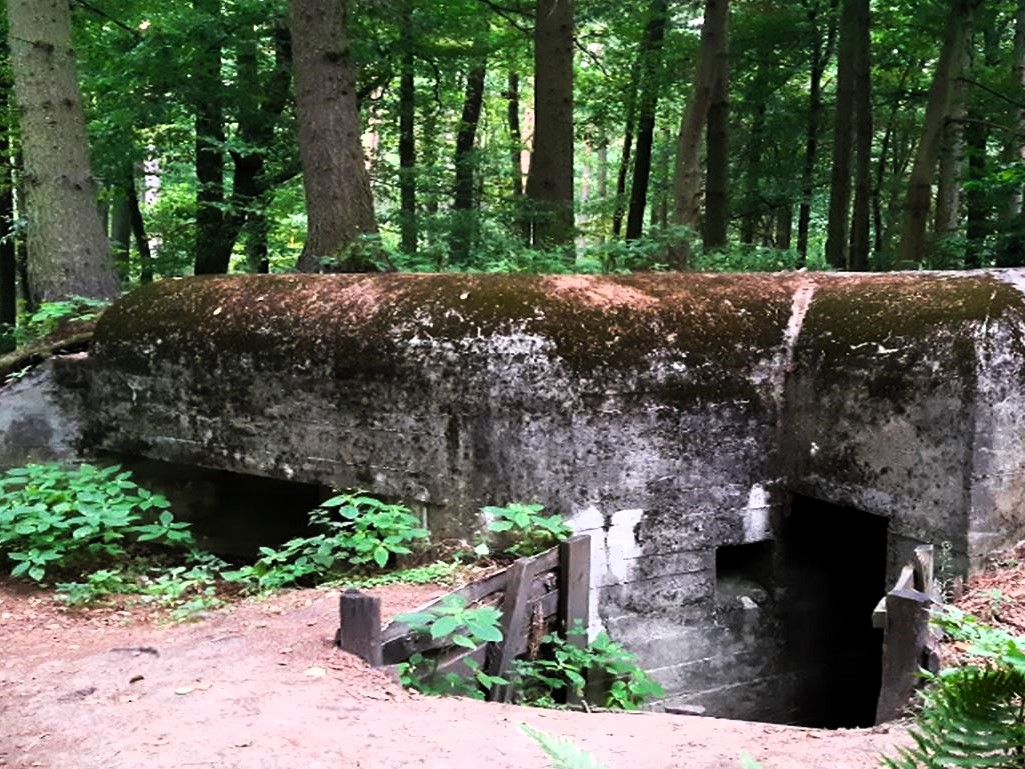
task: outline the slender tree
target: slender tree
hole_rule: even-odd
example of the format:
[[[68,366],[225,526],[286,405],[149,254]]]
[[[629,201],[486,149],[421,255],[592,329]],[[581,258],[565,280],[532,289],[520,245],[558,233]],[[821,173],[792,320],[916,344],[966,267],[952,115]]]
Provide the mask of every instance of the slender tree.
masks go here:
[[[702,31],[691,96],[683,115],[677,141],[677,153],[674,184],[674,203],[673,220],[675,224],[696,228],[700,222],[701,204],[700,161],[701,140],[715,90],[718,70],[726,44],[728,0],[705,0]],[[683,269],[689,266],[691,255],[690,243],[684,242],[672,250],[670,261],[674,268]]]
[[[416,110],[414,9],[412,0],[402,0],[400,16],[400,32],[401,66],[399,104],[399,163],[401,249],[405,254],[415,254],[418,246],[415,115]]]
[[[902,267],[914,267],[925,261],[926,235],[932,189],[943,130],[950,115],[956,81],[962,70],[964,51],[974,9],[981,0],[952,0],[949,11],[940,54],[928,95],[924,123],[908,185],[905,203],[899,259]]]
[[[529,202],[534,246],[546,248],[572,245],[574,233],[574,183],[573,88],[574,12],[572,0],[537,0],[534,42],[535,74],[535,130],[526,193]]]
[[[222,58],[221,0],[193,0],[193,11],[203,23],[197,25],[197,47],[192,69],[195,118],[196,225],[194,249],[194,270],[196,274],[225,273],[229,269],[224,251],[225,234],[223,229],[225,196],[224,183],[224,145],[225,137],[221,72]]]
[[[855,109],[855,60],[858,48],[858,3],[862,0],[842,0],[837,65],[836,103],[835,107],[828,224],[827,228],[826,255],[827,263],[836,268],[845,269],[847,265],[852,172],[851,168]]]
[[[716,72],[706,124],[705,213],[702,232],[703,246],[707,249],[724,248],[727,244],[729,213],[728,183],[729,179],[729,107],[728,80],[729,76],[728,53],[728,33],[724,33],[722,43],[717,52]]]
[[[347,35],[348,0],[290,0],[290,12],[293,48],[298,141],[302,165],[308,221],[307,238],[297,266],[300,271],[315,272],[323,270],[327,263],[342,271],[376,270],[370,261],[353,254],[351,248],[360,236],[376,234],[377,228],[369,177],[365,165],[351,56]]]
[[[871,94],[871,60],[870,5],[869,0],[855,0],[855,10],[853,65],[854,91],[854,144],[855,164],[854,201],[851,228],[848,267],[853,270],[862,271],[869,269],[870,235],[870,214],[872,190],[872,150],[873,128]]]
[[[95,182],[90,171],[84,114],[76,77],[74,51],[72,47],[69,0],[7,0],[10,57],[20,118],[28,226],[28,270],[33,300],[52,301],[75,295],[112,299],[119,291],[110,256],[108,242],[99,214]]]
[[[13,169],[11,163],[11,120],[9,97],[11,85],[8,81],[8,50],[6,34],[0,42],[0,328],[15,325],[17,314],[16,307],[17,293],[16,289],[17,271],[14,232],[14,190]]]
[[[467,261],[476,238],[477,220],[475,208],[475,164],[474,151],[483,102],[486,76],[486,67],[483,62],[472,68],[467,76],[466,90],[460,124],[456,141],[454,194],[452,207],[453,219],[450,243],[450,259],[453,264],[462,265]]]

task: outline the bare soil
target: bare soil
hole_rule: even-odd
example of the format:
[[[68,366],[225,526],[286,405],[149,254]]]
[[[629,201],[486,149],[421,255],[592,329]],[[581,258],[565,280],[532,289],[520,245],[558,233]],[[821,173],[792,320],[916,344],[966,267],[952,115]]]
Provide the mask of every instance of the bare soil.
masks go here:
[[[496,769],[548,766],[540,750],[518,729],[521,723],[571,738],[613,769],[713,769],[739,767],[738,754],[745,749],[768,769],[812,767],[850,769],[879,766],[879,754],[905,738],[901,727],[829,732],[707,718],[645,714],[590,714],[548,711],[454,699],[431,699],[405,691],[386,675],[333,648],[337,591],[311,590],[286,593],[264,601],[243,601],[185,625],[160,625],[158,616],[139,608],[71,611],[56,603],[50,595],[0,583],[0,767],[67,769],[167,769],[183,767],[311,769],[481,766]],[[387,614],[407,610],[441,594],[446,588],[425,586],[378,588]]]

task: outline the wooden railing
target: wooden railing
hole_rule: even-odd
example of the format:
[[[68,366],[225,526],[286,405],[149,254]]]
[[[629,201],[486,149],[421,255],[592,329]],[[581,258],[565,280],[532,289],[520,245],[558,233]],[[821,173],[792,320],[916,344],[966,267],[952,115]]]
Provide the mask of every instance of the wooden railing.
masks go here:
[[[447,638],[431,639],[396,621],[382,628],[380,599],[354,590],[343,592],[340,598],[340,626],[335,641],[344,650],[360,657],[375,667],[392,666],[405,661],[418,652],[438,655],[437,673],[465,672],[465,660],[474,659],[488,675],[507,677],[514,659],[525,654],[538,644],[542,635],[553,630],[564,634],[579,621],[586,628],[589,622],[590,538],[581,534],[537,556],[519,559],[502,571],[461,588],[415,610],[425,611],[453,596],[461,597],[467,605],[494,605],[502,610],[502,641],[483,644],[472,650],[452,645]],[[511,693],[508,687],[492,687],[488,699],[509,700]],[[584,645],[587,638],[572,635],[568,640]]]

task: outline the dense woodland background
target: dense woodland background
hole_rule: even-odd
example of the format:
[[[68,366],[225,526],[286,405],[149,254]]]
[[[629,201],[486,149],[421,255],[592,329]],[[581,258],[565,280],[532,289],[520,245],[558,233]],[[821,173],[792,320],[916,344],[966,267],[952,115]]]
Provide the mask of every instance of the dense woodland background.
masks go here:
[[[23,307],[72,295],[103,296],[158,277],[195,273],[341,270],[616,271],[646,269],[956,268],[1025,264],[1025,0],[635,0],[291,0],[71,0],[8,0],[0,78],[0,324],[16,321],[15,284]]]

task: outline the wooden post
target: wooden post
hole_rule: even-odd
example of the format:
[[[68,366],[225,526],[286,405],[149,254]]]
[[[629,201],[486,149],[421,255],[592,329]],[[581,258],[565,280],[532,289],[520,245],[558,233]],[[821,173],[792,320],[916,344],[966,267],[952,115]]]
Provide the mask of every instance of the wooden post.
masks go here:
[[[502,641],[495,650],[495,660],[489,671],[491,675],[506,677],[511,668],[517,646],[515,639],[526,633],[529,626],[528,605],[531,580],[533,576],[532,559],[522,558],[513,563],[509,568],[502,608]],[[507,701],[511,698],[512,686],[493,686],[488,694],[488,700],[493,701]]]
[[[582,648],[588,644],[587,635],[571,637],[569,634],[578,619],[585,631],[589,624],[590,592],[590,537],[581,534],[559,544],[560,561],[559,572],[559,623],[563,633],[569,642]]]
[[[357,590],[347,590],[340,595],[340,627],[337,637],[337,642],[341,649],[359,657],[374,667],[382,666],[381,619],[380,598],[365,595]]]
[[[901,717],[920,681],[919,675],[928,646],[930,597],[922,592],[905,588],[892,590],[886,597],[886,607],[881,686],[876,715],[876,725]]]

